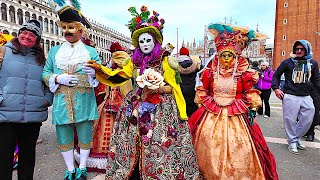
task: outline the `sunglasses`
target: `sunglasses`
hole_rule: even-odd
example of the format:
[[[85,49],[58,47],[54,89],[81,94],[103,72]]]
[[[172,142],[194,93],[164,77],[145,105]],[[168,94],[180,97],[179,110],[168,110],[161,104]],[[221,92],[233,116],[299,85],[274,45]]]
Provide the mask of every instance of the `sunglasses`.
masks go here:
[[[296,48],[296,52],[297,51],[301,50],[302,51],[306,49],[304,48]]]

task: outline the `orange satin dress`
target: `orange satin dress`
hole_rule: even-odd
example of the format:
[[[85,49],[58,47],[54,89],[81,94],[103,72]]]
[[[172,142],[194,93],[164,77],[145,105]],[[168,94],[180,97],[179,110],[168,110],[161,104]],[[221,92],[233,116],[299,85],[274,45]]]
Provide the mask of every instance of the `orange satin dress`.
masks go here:
[[[201,115],[201,120],[194,134],[194,144],[200,171],[206,180],[216,179],[256,179],[261,180],[265,179],[264,173],[253,141],[246,123],[242,114],[243,112],[247,112],[248,102],[244,101],[240,98],[236,98],[238,88],[239,84],[238,81],[246,81],[239,76],[231,77],[224,77],[215,73],[213,76],[212,88],[204,89],[197,91],[198,98],[208,102],[202,104],[206,109]],[[245,79],[250,80],[249,75],[255,75],[252,73],[247,73]],[[207,91],[211,89],[212,93]],[[213,93],[213,96],[207,95]],[[207,98],[211,100],[204,100]]]

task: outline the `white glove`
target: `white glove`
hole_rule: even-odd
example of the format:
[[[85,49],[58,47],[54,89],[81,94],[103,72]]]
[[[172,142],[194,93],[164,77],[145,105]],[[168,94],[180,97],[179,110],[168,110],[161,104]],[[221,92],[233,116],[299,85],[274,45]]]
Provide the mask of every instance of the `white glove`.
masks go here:
[[[95,69],[85,65],[82,67],[82,71],[88,75],[92,77],[96,76],[95,75]]]
[[[76,75],[61,74],[57,76],[57,83],[68,86],[75,86],[78,82],[79,80]]]

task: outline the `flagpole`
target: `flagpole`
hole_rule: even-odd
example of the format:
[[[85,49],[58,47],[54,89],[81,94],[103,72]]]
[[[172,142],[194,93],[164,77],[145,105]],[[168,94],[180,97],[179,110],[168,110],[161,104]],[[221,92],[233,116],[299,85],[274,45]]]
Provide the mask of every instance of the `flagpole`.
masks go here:
[[[178,27],[177,30],[177,52],[176,56],[178,59]]]
[[[204,54],[203,58],[204,56],[203,65],[205,63],[206,59],[206,46],[207,42],[205,41],[207,41],[206,34],[206,26],[205,24],[204,35]]]

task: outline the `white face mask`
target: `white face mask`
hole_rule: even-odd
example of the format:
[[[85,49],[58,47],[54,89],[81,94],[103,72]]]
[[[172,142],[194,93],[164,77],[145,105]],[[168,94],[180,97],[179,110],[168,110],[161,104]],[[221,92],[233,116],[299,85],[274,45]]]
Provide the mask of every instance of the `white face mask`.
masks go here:
[[[155,44],[153,38],[150,34],[146,33],[142,33],[139,37],[139,45],[140,49],[144,54],[148,54],[151,53],[154,48]]]

